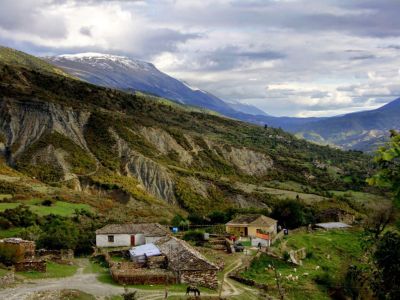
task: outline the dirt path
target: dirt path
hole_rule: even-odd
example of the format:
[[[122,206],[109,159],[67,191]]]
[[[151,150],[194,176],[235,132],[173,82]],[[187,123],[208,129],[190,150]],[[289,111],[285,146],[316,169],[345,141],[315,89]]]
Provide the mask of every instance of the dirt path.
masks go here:
[[[224,284],[222,288],[222,296],[225,297],[239,296],[243,294],[244,293],[249,293],[253,295],[256,300],[258,296],[258,291],[254,289],[241,284],[229,278],[229,276],[237,270],[242,267],[243,263],[242,258],[240,255],[231,265],[232,266],[224,275]]]
[[[80,266],[75,275],[70,277],[49,279],[33,280],[26,281],[13,287],[4,289],[0,289],[0,299],[15,300],[25,300],[33,293],[41,291],[53,290],[74,289],[93,295],[98,299],[103,299],[110,296],[123,294],[125,288],[118,286],[99,282],[97,278],[98,274],[92,273],[84,273],[84,269],[88,262],[82,260]],[[235,296],[237,297],[244,293],[250,293],[254,295],[256,300],[258,294],[256,290],[244,286],[230,279],[228,275],[242,266],[242,261],[239,256],[229,267],[228,271],[224,275],[224,283],[222,291],[222,296],[228,298]],[[130,291],[137,290],[138,299],[149,300],[164,299],[164,295],[165,291],[163,289],[153,290],[146,290],[130,288]],[[184,292],[169,292],[168,296],[185,296]],[[202,293],[206,296],[218,296],[217,292],[213,293]]]

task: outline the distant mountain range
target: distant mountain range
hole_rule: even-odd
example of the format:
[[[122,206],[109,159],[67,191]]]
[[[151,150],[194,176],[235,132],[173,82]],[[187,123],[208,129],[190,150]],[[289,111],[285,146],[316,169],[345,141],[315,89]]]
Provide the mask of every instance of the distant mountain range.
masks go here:
[[[51,197],[80,201],[98,207],[100,211],[115,216],[116,220],[140,219],[145,221],[157,219],[171,220],[176,214],[193,214],[205,216],[214,211],[223,211],[229,208],[269,208],[282,199],[295,199],[304,195],[305,199],[319,199],[312,203],[314,207],[328,199],[326,191],[364,190],[366,184],[365,179],[371,172],[369,164],[370,158],[358,152],[347,152],[310,143],[280,129],[263,127],[233,119],[223,117],[213,112],[184,105],[142,93],[129,93],[114,89],[97,86],[64,74],[62,70],[37,58],[9,48],[0,47],[0,169],[3,175],[2,193],[46,198],[47,188],[34,189],[29,182],[29,188],[19,182],[26,178],[35,178],[35,187],[39,181],[62,189],[62,194],[54,192]],[[10,171],[16,173],[18,177],[9,182]],[[268,181],[274,189],[267,186]],[[321,208],[326,209],[326,203]]]
[[[183,104],[197,106],[204,108],[210,109],[225,115],[235,114],[237,111],[246,113],[266,115],[263,111],[253,106],[237,103],[229,103],[222,100],[212,94],[190,86],[186,83],[178,80],[160,71],[151,63],[131,59],[127,57],[114,55],[95,53],[80,53],[82,54],[62,55],[54,57],[47,57],[48,61],[62,68],[70,74],[94,84],[129,91],[141,91],[176,101]]]
[[[172,77],[160,71],[151,63],[135,60],[122,56],[94,53],[81,53],[83,54],[63,55],[52,57],[46,57],[47,61],[61,68],[67,73],[94,84],[130,91],[140,91],[166,98],[183,104],[201,107],[215,111],[223,115],[263,126],[279,127],[296,134],[298,136],[317,143],[334,145],[344,149],[352,149],[366,151],[371,151],[386,141],[390,129],[400,129],[400,99],[396,100],[379,109],[349,114],[341,116],[326,118],[310,118],[274,117],[253,106],[239,103],[232,103],[223,100],[208,92],[191,87],[187,84]]]

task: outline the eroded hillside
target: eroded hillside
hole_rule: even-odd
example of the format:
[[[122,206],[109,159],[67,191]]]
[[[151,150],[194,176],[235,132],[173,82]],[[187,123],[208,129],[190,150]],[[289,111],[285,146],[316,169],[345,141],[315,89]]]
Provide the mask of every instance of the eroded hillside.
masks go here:
[[[124,204],[133,203],[150,206],[182,208],[189,212],[204,213],[230,207],[267,207],[279,199],[263,187],[270,186],[272,182],[292,182],[301,187],[299,192],[311,193],[323,196],[328,190],[361,190],[365,188],[364,180],[369,173],[368,158],[357,152],[345,152],[309,143],[279,129],[260,127],[202,112],[186,110],[166,101],[142,95],[133,95],[110,89],[99,87],[76,80],[10,64],[0,64],[0,148],[8,164],[23,173],[49,184],[66,187],[92,195],[102,195]],[[249,190],[245,187],[250,185],[261,187]]]

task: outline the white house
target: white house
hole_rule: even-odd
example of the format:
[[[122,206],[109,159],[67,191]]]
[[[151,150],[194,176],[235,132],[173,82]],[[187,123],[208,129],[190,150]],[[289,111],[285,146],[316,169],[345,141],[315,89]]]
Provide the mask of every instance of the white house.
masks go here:
[[[152,243],[168,235],[169,231],[164,227],[157,223],[145,223],[141,224],[109,224],[100,229],[96,230],[96,247],[123,247],[136,246],[145,244]]]

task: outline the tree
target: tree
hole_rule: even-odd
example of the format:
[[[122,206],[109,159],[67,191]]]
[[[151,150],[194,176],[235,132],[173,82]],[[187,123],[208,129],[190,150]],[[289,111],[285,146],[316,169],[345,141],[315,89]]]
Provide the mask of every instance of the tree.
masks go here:
[[[229,220],[224,212],[220,211],[212,211],[208,216],[209,219],[211,224],[223,224],[229,221]]]
[[[296,201],[290,200],[286,200],[276,204],[270,216],[278,220],[278,222],[288,228],[296,228],[313,222],[313,218],[310,210],[301,203]]]
[[[48,220],[42,227],[44,232],[39,239],[38,242],[39,247],[58,250],[61,249],[75,249],[79,240],[79,234],[77,226],[71,221],[60,217],[54,216],[49,216]]]
[[[373,256],[376,266],[375,279],[372,287],[379,299],[400,299],[400,235],[396,232],[386,232],[382,238],[378,242],[376,250]]]
[[[369,184],[387,188],[391,189],[394,194],[394,202],[396,206],[400,206],[400,134],[392,129],[390,142],[384,147],[380,148],[375,158],[379,171],[371,178],[367,179]]]

